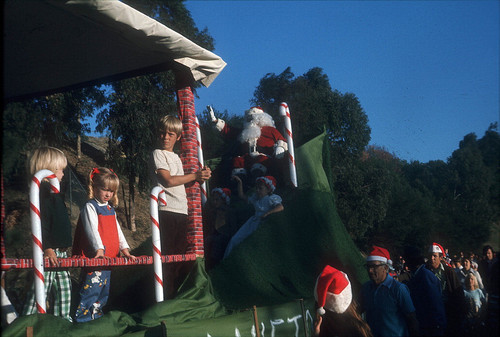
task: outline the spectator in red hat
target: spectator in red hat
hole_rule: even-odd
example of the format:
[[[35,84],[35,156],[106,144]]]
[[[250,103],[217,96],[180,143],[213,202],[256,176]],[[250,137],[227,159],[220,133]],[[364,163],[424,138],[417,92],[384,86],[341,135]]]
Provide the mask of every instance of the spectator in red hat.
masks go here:
[[[416,313],[419,324],[420,332],[420,336],[444,336],[445,330],[447,325],[444,305],[441,299],[441,286],[438,278],[429,270],[425,266],[424,255],[419,248],[411,246],[405,247],[404,255],[409,271],[409,280],[405,283],[409,288],[412,300],[416,309]]]
[[[323,270],[316,282],[314,293],[318,309],[314,326],[314,335],[322,337],[337,336],[337,337],[348,336],[372,337],[369,325],[361,318],[356,309],[356,303],[352,301],[352,294],[351,285],[347,274],[328,265]]]
[[[388,262],[390,259],[390,253],[385,249],[374,245],[371,253],[366,259],[366,266],[370,280],[363,285],[361,293],[360,303],[361,311],[366,313],[366,319],[374,336],[415,336],[419,333],[417,320],[414,306],[407,286],[393,279],[389,274],[389,269]]]
[[[451,336],[458,336],[464,334],[460,324],[464,322],[466,305],[463,288],[453,268],[449,266],[443,259],[445,255],[445,251],[441,245],[437,243],[433,243],[429,249],[430,257],[427,263],[426,267],[434,273],[440,281],[442,294],[442,300],[445,307],[447,322],[448,322],[446,335]]]
[[[255,210],[255,214],[247,220],[231,239],[224,254],[224,259],[228,256],[234,247],[241,243],[246,238],[257,229],[262,219],[266,218],[269,215],[283,210],[282,200],[280,196],[273,193],[276,187],[276,181],[274,177],[270,176],[263,176],[256,179],[256,192],[249,197],[244,194],[242,180],[237,176],[233,176],[233,179],[238,183],[238,194],[240,198],[246,200],[254,206]]]

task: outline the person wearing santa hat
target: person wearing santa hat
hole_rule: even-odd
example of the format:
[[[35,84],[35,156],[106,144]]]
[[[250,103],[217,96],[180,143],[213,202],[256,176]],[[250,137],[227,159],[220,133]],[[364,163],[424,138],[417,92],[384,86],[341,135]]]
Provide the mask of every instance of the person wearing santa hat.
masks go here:
[[[276,129],[273,118],[260,107],[255,106],[245,111],[245,121],[242,129],[230,126],[222,119],[216,118],[213,110],[209,107],[210,116],[216,128],[225,137],[229,139],[237,139],[241,142],[242,146],[233,161],[232,175],[236,175],[245,176],[257,167],[262,171],[266,171],[275,166],[274,160],[284,158],[284,154],[289,149],[285,139],[280,132]]]
[[[444,336],[445,331],[447,324],[444,305],[441,299],[441,286],[437,277],[429,270],[425,266],[424,256],[418,247],[410,246],[406,246],[404,252],[404,256],[409,272],[409,278],[406,283],[409,289],[416,311],[421,336]]]
[[[389,274],[389,269],[388,262],[390,259],[390,255],[387,249],[377,246],[373,246],[371,253],[366,259],[366,266],[370,280],[362,286],[360,301],[361,312],[365,312],[367,322],[374,336],[415,336],[419,333],[417,320],[414,306],[407,286],[393,279]]]
[[[276,181],[274,177],[270,176],[263,176],[256,179],[256,192],[249,197],[244,194],[242,180],[237,176],[233,176],[233,179],[238,183],[238,194],[240,198],[247,201],[253,205],[256,213],[246,221],[230,240],[224,254],[224,259],[230,254],[234,247],[238,245],[246,238],[257,229],[261,221],[261,220],[274,213],[283,211],[284,209],[281,197],[273,193],[276,187]]]
[[[429,250],[430,257],[425,266],[436,275],[440,282],[441,288],[441,296],[445,307],[446,317],[448,323],[447,328],[446,335],[451,336],[457,336],[462,334],[463,330],[461,324],[464,320],[466,313],[466,303],[463,288],[455,272],[443,259],[445,256],[445,251],[440,244],[435,242],[430,245]]]
[[[314,325],[314,335],[322,337],[337,336],[337,337],[348,336],[372,337],[369,326],[361,317],[357,311],[356,306],[356,302],[352,301],[352,295],[351,284],[347,275],[343,272],[327,264],[317,279],[314,291],[315,300],[318,308],[316,318]]]

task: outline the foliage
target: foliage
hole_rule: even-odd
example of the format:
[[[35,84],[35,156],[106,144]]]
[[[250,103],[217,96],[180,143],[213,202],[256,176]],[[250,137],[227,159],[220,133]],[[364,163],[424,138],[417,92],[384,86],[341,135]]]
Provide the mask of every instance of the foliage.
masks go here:
[[[370,140],[370,130],[367,117],[355,95],[350,93],[343,94],[331,88],[328,77],[321,68],[316,67],[311,69],[303,75],[295,78],[290,68],[285,69],[281,74],[277,75],[270,73],[260,80],[259,85],[254,93],[253,103],[261,106],[272,115],[277,123],[282,121],[278,114],[280,102],[286,102],[290,108],[292,127],[295,145],[299,146],[323,132],[325,127],[332,133],[333,159],[356,157],[360,155]]]
[[[361,250],[368,250],[371,244],[380,244],[395,252],[401,253],[407,244],[424,246],[435,240],[455,251],[478,250],[482,244],[488,240],[491,226],[499,222],[500,160],[500,140],[496,124],[492,124],[480,140],[473,134],[466,135],[448,161],[433,161],[426,163],[412,162],[408,163],[376,146],[366,147],[371,137],[367,117],[355,95],[350,93],[343,94],[331,88],[328,78],[320,68],[312,68],[304,75],[297,77],[288,68],[280,74],[269,73],[262,78],[254,94],[253,103],[261,106],[273,116],[278,123],[282,120],[277,115],[280,102],[287,102],[291,111],[294,140],[297,147],[327,129],[331,140],[331,165],[338,212],[351,236]]]
[[[111,165],[128,178],[129,182],[130,209],[129,222],[132,229],[134,228],[134,199],[136,178],[138,178],[138,186],[140,190],[145,191],[150,187],[148,164],[148,159],[158,139],[158,122],[161,117],[167,114],[177,115],[175,98],[176,81],[173,73],[169,71],[119,81],[111,84],[112,89],[109,108],[100,112],[97,119],[99,132],[107,131],[110,138],[109,157]],[[199,31],[182,1],[162,1],[158,0],[136,1],[128,0],[126,3],[148,15],[203,47],[209,50],[213,50],[213,40],[206,30]]]
[[[26,160],[27,152],[42,145],[61,147],[63,143],[68,141],[75,142],[77,137],[89,131],[89,125],[83,121],[93,115],[94,110],[105,104],[104,89],[96,87],[89,87],[23,101],[10,103],[5,106],[3,114],[3,168],[5,176],[8,177],[12,174],[20,174]]]
[[[174,75],[170,72],[164,72],[125,80],[112,83],[112,91],[109,108],[101,112],[98,116],[98,131],[108,131],[111,140],[110,153],[110,158],[114,165],[133,182],[138,176],[140,189],[145,190],[149,187],[148,158],[158,139],[157,124],[160,118],[167,114],[176,114],[175,89],[175,82]],[[126,1],[126,3],[171,28],[207,49],[213,49],[213,40],[206,30],[200,32],[196,27],[189,13],[181,1],[162,1],[158,0],[138,1]]]

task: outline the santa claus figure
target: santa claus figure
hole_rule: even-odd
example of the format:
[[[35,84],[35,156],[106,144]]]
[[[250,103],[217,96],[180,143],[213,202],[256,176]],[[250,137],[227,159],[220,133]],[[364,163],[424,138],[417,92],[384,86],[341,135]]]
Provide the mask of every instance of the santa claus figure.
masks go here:
[[[255,176],[260,176],[266,174],[272,164],[273,159],[282,159],[288,148],[286,141],[280,132],[276,129],[273,118],[259,107],[253,107],[245,111],[245,120],[243,129],[231,127],[224,120],[215,117],[213,111],[209,106],[210,115],[217,129],[226,137],[239,140],[243,146],[242,149],[233,160],[232,175],[246,175],[250,173]]]

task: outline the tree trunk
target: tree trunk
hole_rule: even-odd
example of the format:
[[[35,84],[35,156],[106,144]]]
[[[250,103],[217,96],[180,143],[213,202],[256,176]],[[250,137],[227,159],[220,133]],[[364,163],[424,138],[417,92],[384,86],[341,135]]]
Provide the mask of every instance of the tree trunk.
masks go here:
[[[81,136],[82,135],[78,134],[77,139],[77,157],[79,160],[81,157]],[[78,118],[78,122],[81,126],[81,120],[79,115]]]
[[[130,222],[128,210],[127,204],[127,200],[124,186],[125,185],[121,184],[122,189],[123,199],[124,208],[125,218],[127,222],[127,228],[130,228]]]
[[[135,183],[135,175],[131,174],[129,181],[129,210],[130,222],[129,220],[130,227],[129,227],[132,232],[136,232],[135,213]]]

